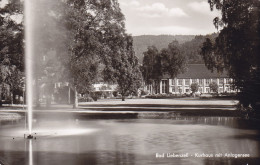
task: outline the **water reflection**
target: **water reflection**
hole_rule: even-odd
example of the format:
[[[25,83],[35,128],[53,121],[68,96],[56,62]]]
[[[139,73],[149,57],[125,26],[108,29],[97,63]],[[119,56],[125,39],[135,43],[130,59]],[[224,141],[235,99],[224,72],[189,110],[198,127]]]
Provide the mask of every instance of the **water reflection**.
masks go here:
[[[32,143],[32,139],[30,139],[29,142],[29,165],[33,165],[33,154]]]
[[[56,165],[64,164],[62,165],[108,164],[177,164],[181,165],[198,164],[238,164],[242,163],[259,164],[260,147],[259,130],[251,126],[254,124],[260,124],[248,121],[241,121],[237,118],[227,117],[179,117],[168,119],[161,118],[139,119],[121,119],[105,120],[101,119],[89,120],[80,119],[76,120],[72,119],[66,119],[62,121],[44,120],[36,120],[35,126],[40,132],[44,130],[69,130],[75,131],[77,129],[94,130],[96,131],[85,132],[77,134],[63,134],[62,136],[52,135],[39,137],[35,140],[31,140],[20,138],[12,139],[12,136],[3,136],[19,131],[21,123],[10,123],[0,128],[0,159],[3,163],[16,165],[25,164],[35,164],[40,165],[51,164]],[[177,153],[175,154],[187,153],[191,154],[198,153],[231,153],[229,152],[250,154],[250,157],[245,159],[237,158],[196,158],[191,156],[187,158],[156,158],[156,153]],[[245,126],[239,126],[242,122]]]
[[[170,119],[177,123],[176,124],[184,122],[186,123],[193,124],[200,124],[213,125],[217,125],[235,128],[242,129],[255,129],[260,130],[260,122],[256,120],[248,120],[242,119],[238,117],[220,117],[216,116],[212,117],[205,116],[207,117],[201,116],[182,116],[178,113],[158,113],[154,112],[156,113],[147,113],[139,114],[138,117],[140,119]]]

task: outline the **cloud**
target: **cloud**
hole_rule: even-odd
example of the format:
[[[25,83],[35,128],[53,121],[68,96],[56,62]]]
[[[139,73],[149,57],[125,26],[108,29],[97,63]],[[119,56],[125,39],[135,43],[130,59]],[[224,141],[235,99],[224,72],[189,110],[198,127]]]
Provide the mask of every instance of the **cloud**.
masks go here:
[[[140,2],[136,0],[134,0],[129,3],[129,4],[133,6],[140,6]]]
[[[140,6],[140,2],[137,0],[132,0],[128,1],[130,0],[126,1],[121,0],[120,3],[121,5],[125,6],[129,6],[136,7]]]
[[[169,15],[172,16],[179,16],[177,17],[187,16],[187,15],[182,9],[178,8],[171,8],[169,11]]]
[[[168,8],[162,3],[155,3],[151,5],[148,5],[137,8],[138,11],[143,12],[140,14],[146,17],[161,17],[165,16],[174,17],[184,17],[188,15],[180,8]]]
[[[219,12],[217,10],[213,10],[213,12],[210,12],[210,8],[209,4],[205,1],[200,1],[202,2],[192,2],[187,5],[194,11],[202,14],[216,15],[214,16],[219,15]]]

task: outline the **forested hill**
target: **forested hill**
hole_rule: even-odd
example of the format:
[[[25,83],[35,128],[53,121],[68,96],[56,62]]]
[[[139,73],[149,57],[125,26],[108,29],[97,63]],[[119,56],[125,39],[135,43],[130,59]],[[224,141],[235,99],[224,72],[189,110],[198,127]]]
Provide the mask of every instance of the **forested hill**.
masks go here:
[[[138,58],[140,62],[142,62],[143,56],[143,52],[145,52],[146,51],[148,46],[156,46],[157,49],[160,50],[167,47],[169,43],[173,41],[174,40],[176,40],[181,44],[191,40],[194,39],[195,35],[143,35],[139,36],[133,36],[133,45],[136,55]]]
[[[212,38],[211,37],[215,38],[218,34],[214,34],[205,36],[185,35],[157,35],[159,36],[153,35],[149,35],[133,36],[133,45],[135,52],[136,55],[141,63],[142,63],[143,57],[143,52],[147,51],[147,47],[150,46],[154,46],[159,50],[168,46],[168,44],[175,40],[177,40],[181,46],[181,48],[188,60],[188,63],[203,63],[203,62],[199,54],[201,44],[203,43],[205,38],[208,37]]]

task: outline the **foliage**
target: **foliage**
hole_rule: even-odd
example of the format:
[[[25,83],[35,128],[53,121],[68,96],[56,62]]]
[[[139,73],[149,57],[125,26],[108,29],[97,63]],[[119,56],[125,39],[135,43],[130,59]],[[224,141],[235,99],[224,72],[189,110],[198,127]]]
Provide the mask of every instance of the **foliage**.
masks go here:
[[[188,41],[184,43],[181,45],[181,49],[184,55],[187,59],[187,63],[192,64],[200,64],[204,63],[204,62],[200,54],[201,47],[206,38],[211,38],[213,39],[217,37],[219,35],[216,33],[214,33],[210,35],[201,36],[203,35],[194,36],[196,37],[190,41]]]
[[[218,86],[216,82],[211,82],[209,85],[211,91],[213,91],[215,93],[219,92],[218,91]]]
[[[129,53],[127,48],[129,45],[125,44],[130,37],[125,34],[124,23],[124,18],[120,10],[118,2],[115,0],[93,1],[95,0],[85,1],[77,1],[67,0],[66,20],[64,23],[69,32],[71,39],[68,45],[70,46],[69,51],[68,65],[70,66],[69,74],[73,83],[78,88],[84,88],[87,90],[90,85],[97,79],[100,63],[103,64],[105,80],[115,82],[122,85],[127,83],[121,83],[120,81],[124,82],[128,79],[131,79],[133,75],[127,74],[131,69],[130,64],[131,62],[128,56]],[[131,81],[127,80],[130,84]]]
[[[191,89],[192,93],[193,93],[197,92],[199,88],[199,84],[197,83],[192,83],[191,85]]]
[[[14,19],[14,17],[19,17],[22,13],[23,6],[21,2],[15,0],[11,0],[0,9],[0,83],[9,85],[10,89],[11,97],[11,103],[13,102],[12,95],[15,90],[19,90],[23,86],[23,82],[22,78],[23,76],[22,72],[24,71],[24,56],[23,31],[23,27],[22,22]],[[0,101],[1,103],[1,96]]]
[[[140,63],[143,63],[143,52],[147,51],[147,47],[155,46],[158,50],[160,50],[167,47],[169,43],[170,43],[176,40],[180,43],[180,48],[187,60],[187,63],[192,64],[200,64],[204,63],[202,58],[199,53],[202,45],[206,38],[210,38],[215,39],[218,35],[218,33],[212,33],[214,34],[206,35],[195,35],[197,36],[191,35],[160,35],[156,36],[152,35],[148,35],[134,36],[133,39],[134,40],[133,45],[135,51]]]
[[[215,8],[223,13],[221,18],[217,17],[214,20],[214,24],[220,31],[219,36],[214,40],[207,39],[202,48],[201,53],[206,64],[209,69],[217,68],[219,72],[224,69],[228,70],[230,75],[234,80],[234,87],[240,91],[239,96],[240,103],[246,107],[250,105],[256,110],[257,101],[259,104],[260,82],[260,57],[259,59],[260,51],[260,26],[259,22],[260,18],[260,2],[257,0],[240,1],[240,0],[227,1],[209,0],[209,3],[212,10]]]
[[[53,92],[53,84],[58,81],[69,81],[75,88],[75,95],[77,92],[84,93],[92,91],[92,83],[97,80],[100,73],[111,73],[105,76],[106,80],[118,83],[121,88],[121,93],[134,92],[140,85],[140,74],[138,62],[134,54],[132,47],[132,37],[125,33],[124,17],[120,10],[118,0],[104,0],[100,1],[92,0],[87,1],[77,0],[68,0],[64,1],[54,0],[40,0],[36,3],[32,2],[34,16],[30,18],[35,26],[31,27],[34,34],[33,43],[35,57],[34,58],[34,75],[37,80],[35,84],[41,83],[45,85],[50,93]],[[23,34],[21,32],[23,26],[16,26],[14,21],[8,15],[18,11],[22,11],[23,8],[19,1],[11,0],[7,7],[0,11],[1,17],[0,21],[1,25],[1,58],[3,58],[2,54],[7,54],[6,51],[12,50],[17,52],[11,52],[17,56],[6,56],[11,64],[18,61],[8,57],[19,57],[19,61],[23,61],[23,48],[17,46],[23,46]],[[23,69],[23,62],[15,65],[15,68]],[[19,32],[14,33],[14,29]],[[100,72],[100,68],[104,70]]]
[[[152,46],[148,47],[146,52],[144,52],[144,58],[142,67],[142,71],[143,77],[146,83],[149,84],[151,83],[153,79],[160,79],[162,74],[162,70],[160,66],[159,57],[160,57],[159,52],[155,46]]]
[[[141,96],[148,95],[148,92],[143,90],[141,90]]]
[[[118,91],[122,96],[122,100],[124,100],[124,97],[128,95],[133,93],[136,94],[138,89],[141,85],[141,73],[139,67],[138,60],[135,55],[133,49],[133,45],[132,47],[133,42],[132,37],[126,34],[122,36],[114,39],[114,41],[118,42],[119,49],[116,51],[112,49],[113,54],[110,59],[111,61],[110,65],[107,65],[104,71],[104,79],[108,81],[111,80],[117,83],[118,85]]]
[[[162,79],[164,75],[168,75],[171,77],[175,77],[175,76],[183,71],[186,61],[186,60],[182,53],[180,49],[180,47],[177,41],[174,41],[168,45],[168,47],[163,49],[159,52],[155,46],[148,47],[148,51],[144,52],[144,57],[142,69],[142,72],[145,83],[150,84],[153,82],[157,83],[156,84],[156,89],[158,88],[159,84],[158,84],[161,79]]]
[[[81,99],[80,97],[78,101],[81,102],[93,102],[94,101],[93,98],[89,97],[81,97]],[[96,99],[95,101],[97,101]]]
[[[165,99],[168,98],[166,99],[173,98],[179,98],[188,97],[186,95],[176,94],[151,94],[153,95],[149,95],[145,96],[145,98],[158,99]]]
[[[113,96],[116,97],[118,96],[118,92],[117,91],[113,91]]]
[[[74,0],[68,0],[65,4],[66,11],[64,15],[61,19],[67,30],[69,38],[68,42],[69,52],[68,57],[66,62],[69,67],[68,77],[71,77],[71,83],[79,90],[83,92],[91,91],[91,84],[97,80],[101,72],[105,81],[110,82],[117,83],[120,88],[120,93],[124,94],[137,90],[140,80],[138,63],[134,54],[132,46],[132,37],[125,33],[124,17],[119,7],[117,0],[110,0],[98,1],[92,0],[88,1]],[[104,70],[100,72],[100,68]]]

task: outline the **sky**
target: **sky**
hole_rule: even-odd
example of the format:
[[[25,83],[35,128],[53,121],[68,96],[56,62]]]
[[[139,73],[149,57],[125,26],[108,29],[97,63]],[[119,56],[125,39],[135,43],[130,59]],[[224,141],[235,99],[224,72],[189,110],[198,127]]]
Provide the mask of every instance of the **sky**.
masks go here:
[[[185,35],[197,35],[201,34],[203,35],[212,33],[217,31],[213,24],[213,19],[220,14],[215,10],[212,12],[209,7],[208,0],[118,0],[122,12],[125,16],[125,20],[127,33],[134,35],[132,36],[143,35],[159,35],[163,34],[170,35],[176,35],[180,34]]]

